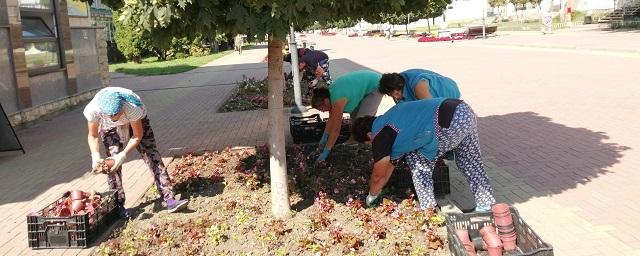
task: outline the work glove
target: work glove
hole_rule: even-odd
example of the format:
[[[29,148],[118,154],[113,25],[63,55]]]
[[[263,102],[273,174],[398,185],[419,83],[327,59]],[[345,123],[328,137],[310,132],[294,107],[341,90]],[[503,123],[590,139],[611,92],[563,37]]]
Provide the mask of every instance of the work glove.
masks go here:
[[[319,147],[322,148],[323,148],[326,143],[328,140],[329,134],[326,132],[324,132],[319,142]]]
[[[331,150],[327,148],[324,148],[324,149],[318,158],[316,162],[318,163],[321,162],[326,161],[326,159],[328,156]]]
[[[371,207],[374,202],[375,202],[378,197],[378,195],[372,195],[370,194],[366,197],[365,202],[367,207]]]
[[[117,170],[124,162],[125,158],[126,160],[126,154],[123,152],[121,152],[117,154],[108,158],[112,159],[114,160],[114,164],[112,168],[109,170],[112,171]]]
[[[96,171],[97,169],[97,168],[102,161],[101,157],[99,152],[92,152],[91,155],[92,171]]]

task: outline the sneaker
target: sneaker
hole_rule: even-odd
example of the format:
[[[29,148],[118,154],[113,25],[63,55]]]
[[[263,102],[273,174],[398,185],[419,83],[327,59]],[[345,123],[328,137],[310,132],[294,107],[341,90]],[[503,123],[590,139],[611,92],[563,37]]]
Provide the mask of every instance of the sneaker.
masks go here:
[[[476,206],[476,207],[469,209],[462,209],[460,210],[464,213],[484,213],[492,211],[490,206],[480,207],[482,206]]]
[[[476,206],[474,210],[474,213],[482,213],[489,212],[491,211],[491,207],[489,206]]]
[[[169,213],[172,213],[180,210],[186,208],[186,207],[188,204],[188,200],[184,199],[182,200],[176,200],[178,201],[172,200],[172,202],[167,202],[167,209]]]
[[[126,208],[122,206],[118,206],[118,216],[122,219],[128,219],[132,217]]]

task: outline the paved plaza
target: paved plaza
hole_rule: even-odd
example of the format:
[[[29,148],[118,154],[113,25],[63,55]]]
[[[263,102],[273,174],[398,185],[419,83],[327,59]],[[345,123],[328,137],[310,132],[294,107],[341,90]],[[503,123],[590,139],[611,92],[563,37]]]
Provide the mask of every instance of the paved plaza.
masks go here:
[[[367,68],[382,72],[396,72],[415,67],[427,68],[454,78],[461,89],[463,99],[471,105],[479,117],[480,138],[486,165],[498,200],[514,204],[525,219],[542,238],[554,246],[556,255],[640,255],[640,222],[635,219],[640,209],[640,176],[637,172],[640,165],[640,91],[638,87],[640,60],[640,32],[565,31],[543,36],[537,33],[506,33],[484,40],[426,43],[400,38],[360,38],[307,36],[307,40],[314,41],[317,49],[326,51],[331,58],[331,70],[334,78],[348,71]],[[165,162],[169,163],[174,155],[207,149],[217,150],[229,146],[252,146],[266,143],[267,129],[266,111],[218,113],[218,109],[233,91],[235,82],[245,77],[266,77],[266,63],[260,62],[266,54],[266,48],[257,48],[224,57],[205,66],[183,74],[149,77],[138,77],[114,74],[111,85],[130,88],[139,93],[148,107],[150,119]],[[4,177],[0,181],[0,209],[3,213],[0,228],[0,252],[6,255],[88,255],[92,250],[32,250],[27,247],[25,215],[42,207],[70,189],[106,190],[105,176],[84,176],[91,166],[86,139],[86,125],[81,106],[17,131],[27,154],[0,157],[0,168]],[[124,165],[124,183],[128,207],[136,207],[136,201],[153,182],[152,175],[135,152]],[[462,204],[468,203],[468,186],[459,172],[453,171],[452,201]]]

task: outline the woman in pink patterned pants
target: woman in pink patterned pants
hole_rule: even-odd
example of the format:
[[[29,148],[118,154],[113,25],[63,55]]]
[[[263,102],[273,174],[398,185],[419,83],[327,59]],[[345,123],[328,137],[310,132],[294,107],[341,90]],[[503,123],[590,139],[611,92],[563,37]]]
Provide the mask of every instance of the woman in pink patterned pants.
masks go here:
[[[98,92],[85,108],[83,113],[88,121],[88,144],[91,152],[92,162],[92,169],[96,170],[102,161],[99,150],[99,140],[104,144],[108,158],[114,160],[114,165],[107,171],[109,188],[118,191],[117,200],[120,216],[127,219],[129,215],[124,206],[125,200],[125,195],[122,183],[122,165],[128,154],[134,149],[138,151],[147,165],[153,172],[156,185],[166,203],[169,213],[185,208],[188,204],[188,200],[175,200],[170,180],[157,148],[156,143],[145,108],[138,95],[127,89],[116,87],[108,87]]]

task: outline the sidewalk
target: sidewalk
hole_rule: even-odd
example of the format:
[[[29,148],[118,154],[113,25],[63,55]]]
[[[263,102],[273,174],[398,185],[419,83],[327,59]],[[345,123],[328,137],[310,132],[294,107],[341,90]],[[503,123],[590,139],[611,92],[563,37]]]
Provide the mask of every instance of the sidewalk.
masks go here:
[[[113,86],[125,87],[136,91],[148,107],[150,120],[165,164],[169,163],[175,154],[206,149],[221,149],[227,146],[252,146],[266,143],[267,121],[264,117],[266,111],[254,111],[238,113],[217,113],[218,109],[233,91],[235,81],[240,80],[243,76],[266,77],[266,63],[260,63],[266,51],[261,49],[243,51],[242,55],[233,54],[217,60],[203,67],[181,74],[151,77],[117,77],[111,80]],[[4,175],[0,182],[0,211],[4,212],[0,223],[0,252],[5,255],[89,255],[92,249],[80,250],[75,249],[33,250],[27,248],[26,215],[43,207],[58,197],[65,191],[74,189],[106,191],[106,177],[101,175],[82,177],[90,168],[90,159],[86,139],[86,121],[82,115],[82,106],[18,132],[27,154],[0,158],[0,169]],[[124,166],[124,184],[127,195],[127,207],[131,207],[153,182],[151,173],[136,153],[129,156]]]
[[[551,34],[543,35],[537,31],[524,32],[508,31],[498,31],[496,36],[489,37],[485,40],[479,39],[468,41],[471,43],[478,43],[490,45],[541,48],[571,50],[609,52],[628,54],[636,54],[640,55],[640,46],[638,43],[640,40],[640,30],[636,31],[613,31],[593,28],[589,29],[579,30],[579,26],[571,30],[561,30],[555,31]]]
[[[480,139],[484,161],[497,199],[515,205],[526,221],[543,240],[553,244],[555,255],[640,255],[640,222],[636,220],[640,207],[640,176],[637,171],[640,161],[640,119],[636,118],[640,105],[640,92],[637,88],[640,73],[635,71],[640,64],[640,58],[617,53],[530,47],[508,47],[509,36],[500,36],[486,40],[476,40],[434,43],[419,43],[414,40],[374,38],[351,38],[335,36],[312,38],[319,42],[316,48],[327,49],[333,60],[348,58],[351,63],[360,63],[381,72],[396,72],[418,67],[432,70],[455,79],[462,93],[462,99],[471,105],[478,116]],[[568,32],[552,35],[515,35],[523,44],[528,37],[533,43],[544,44],[548,38],[556,38],[558,43],[583,47],[586,43],[573,39],[585,35],[600,43],[602,48],[620,49],[621,45],[610,38],[599,38],[592,32]],[[468,207],[471,198],[467,181],[456,169],[449,171],[453,178],[451,200]],[[487,46],[482,42],[492,42],[503,45]],[[636,42],[639,34],[633,34],[628,37]],[[613,39],[623,34],[611,33]]]

